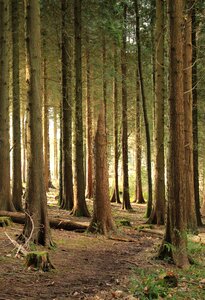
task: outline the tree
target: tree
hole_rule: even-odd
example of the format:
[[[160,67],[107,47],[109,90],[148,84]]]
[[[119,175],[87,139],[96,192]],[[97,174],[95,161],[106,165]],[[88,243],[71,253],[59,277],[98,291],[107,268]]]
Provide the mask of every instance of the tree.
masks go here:
[[[119,193],[118,174],[118,162],[119,158],[118,139],[118,97],[119,99],[118,92],[118,55],[117,46],[115,42],[114,49],[114,90],[113,109],[113,127],[114,147],[114,188],[113,193],[111,198],[111,202],[114,202],[121,203]]]
[[[30,137],[28,145],[28,155],[29,155],[27,184],[26,197],[26,219],[25,224],[21,238],[30,238],[30,241],[44,245],[52,244],[47,209],[47,204],[44,174],[43,146],[42,127],[42,110],[41,87],[41,60],[40,14],[39,2],[35,0],[28,0],[26,9],[27,13],[26,23],[28,67],[29,80],[28,78],[29,88],[28,98],[29,106],[29,135]]]
[[[144,87],[144,82],[143,78],[142,65],[141,45],[140,32],[139,15],[138,0],[135,0],[135,5],[136,25],[136,34],[137,54],[137,61],[139,76],[140,87],[143,111],[144,122],[145,126],[146,141],[147,153],[147,167],[148,187],[148,197],[147,208],[146,217],[149,217],[151,213],[152,207],[152,180],[151,159],[151,147],[150,134],[149,123],[147,113],[147,106]]]
[[[169,22],[170,54],[169,73],[170,83],[169,108],[169,114],[170,120],[169,129],[170,133],[169,150],[168,191],[168,207],[165,236],[160,249],[159,255],[162,259],[166,256],[171,257],[176,265],[182,267],[187,267],[189,263],[188,261],[186,237],[186,201],[185,197],[184,166],[185,157],[184,144],[184,99],[183,76],[183,34],[181,29],[184,25],[184,6],[183,1],[173,0],[168,0]],[[168,248],[167,243],[172,245]]]
[[[164,93],[165,89],[164,74],[164,31],[165,27],[164,22],[164,1],[156,0],[156,19],[155,42],[155,57],[156,61],[155,70],[156,74],[155,79],[155,116],[156,120],[155,125],[155,167],[154,206],[151,213],[148,223],[155,223],[159,225],[164,224],[165,214],[165,182],[164,149],[164,100],[165,96]]]
[[[72,210],[73,206],[73,182],[72,159],[72,71],[73,49],[73,43],[71,34],[72,26],[72,21],[71,21],[73,9],[72,5],[72,1],[68,0],[62,0],[61,5],[62,3],[61,11],[62,9],[62,113],[62,176],[62,197],[61,208],[69,210]]]
[[[145,203],[142,190],[141,169],[141,139],[140,114],[140,86],[139,81],[138,70],[136,70],[136,121],[135,125],[136,135],[136,150],[135,148],[136,154],[136,174],[135,181],[136,179],[135,186],[135,202],[140,203]]]
[[[127,68],[126,63],[127,65],[126,56],[126,37],[127,37],[126,33],[127,11],[127,5],[125,2],[124,6],[123,17],[123,25],[122,40],[121,57],[121,61],[122,83],[122,160],[123,182],[123,199],[122,208],[125,209],[132,209],[130,202],[129,187],[128,165],[128,132],[127,111],[127,82],[126,84],[127,76]]]
[[[184,117],[185,143],[184,147],[185,151],[185,175],[184,173],[186,188],[185,187],[186,195],[186,207],[187,225],[189,229],[195,231],[197,227],[196,213],[195,208],[194,178],[193,161],[193,130],[192,107],[193,107],[192,102],[193,101],[192,96],[192,26],[191,9],[192,3],[188,0],[186,3],[186,13],[184,31],[184,49],[183,54],[184,72],[183,77],[184,75]]]
[[[12,49],[13,53],[12,58],[13,85],[13,114],[12,118],[13,124],[13,165],[12,188],[12,200],[16,210],[18,211],[22,211],[22,190],[21,155],[21,136],[20,121],[21,123],[20,116],[20,95],[19,72],[19,65],[20,67],[19,60],[19,6],[18,1],[12,0],[11,5],[12,19],[11,17],[12,23]]]
[[[75,144],[74,142],[75,148],[75,153],[74,166],[75,170],[74,187],[74,205],[72,213],[77,216],[89,216],[89,212],[86,205],[85,196],[85,179],[84,175],[83,154],[83,133],[82,110],[82,56],[81,33],[82,35],[81,28],[81,10],[82,0],[76,0],[74,7],[74,16],[75,38],[75,72],[76,76],[75,89]]]
[[[112,218],[111,211],[111,206],[109,198],[108,164],[107,157],[107,141],[105,121],[105,105],[103,102],[99,115],[97,125],[97,129],[95,134],[94,143],[94,210],[92,219],[90,224],[88,230],[92,232],[98,232],[102,234],[107,234],[111,231],[115,230],[114,222]]]
[[[11,200],[10,187],[10,157],[9,128],[9,72],[8,68],[9,64],[8,36],[9,22],[9,2],[5,0],[1,0],[0,3],[0,158],[1,156],[0,163],[0,209],[5,210],[15,210]]]

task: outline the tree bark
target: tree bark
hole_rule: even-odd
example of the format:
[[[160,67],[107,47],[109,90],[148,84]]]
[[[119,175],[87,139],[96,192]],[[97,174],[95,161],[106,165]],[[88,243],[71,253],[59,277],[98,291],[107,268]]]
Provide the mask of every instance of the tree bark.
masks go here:
[[[15,210],[15,209],[11,200],[10,185],[10,154],[9,131],[9,72],[8,68],[9,64],[8,36],[9,26],[9,2],[5,0],[1,0],[0,3],[0,159],[0,209],[9,210]]]
[[[126,26],[127,18],[127,4],[124,4],[123,21],[124,22],[123,26],[122,39],[121,60],[122,83],[122,160],[123,182],[123,199],[122,208],[127,210],[132,209],[130,202],[129,187],[128,163],[128,131],[127,110],[127,81],[126,83],[127,77],[127,71],[126,42],[127,24]]]
[[[151,213],[152,207],[152,179],[151,158],[151,145],[150,134],[149,123],[147,113],[147,107],[145,94],[144,87],[144,83],[142,69],[142,65],[141,60],[142,62],[141,48],[141,44],[139,28],[139,15],[138,0],[135,0],[135,4],[136,22],[136,37],[137,47],[138,57],[137,55],[138,62],[137,60],[138,67],[139,77],[141,92],[142,101],[143,113],[145,128],[146,139],[147,155],[147,167],[148,187],[148,199],[147,206],[146,217],[149,218]]]
[[[186,209],[185,186],[184,177],[185,161],[184,140],[185,142],[184,127],[184,99],[183,76],[183,36],[182,29],[184,25],[184,6],[183,1],[173,0],[169,0],[168,2],[170,38],[170,63],[169,67],[170,89],[169,104],[170,126],[169,162],[168,175],[168,209],[166,225],[165,236],[160,249],[160,257],[163,258],[166,256],[170,257],[176,265],[183,268],[189,265],[187,252],[186,225]],[[167,247],[167,243],[171,244],[169,248]]]
[[[156,35],[155,44],[155,55],[156,59],[155,66],[156,73],[155,80],[155,120],[156,118],[155,127],[155,174],[154,201],[154,205],[150,217],[148,221],[149,223],[161,225],[164,224],[165,218],[165,180],[164,176],[165,172],[164,159],[164,101],[165,97],[164,92],[165,88],[164,77],[164,32],[165,28],[164,21],[164,1],[158,0],[156,2],[156,28],[155,37]]]
[[[107,235],[111,231],[115,230],[115,227],[111,213],[111,206],[109,198],[109,183],[108,179],[109,177],[108,172],[107,149],[107,141],[105,121],[105,107],[103,102],[98,120],[97,128],[94,141],[94,210],[92,219],[88,229],[88,231],[94,232],[98,232]]]
[[[73,210],[73,182],[72,159],[72,72],[73,50],[73,43],[71,35],[72,25],[73,25],[71,21],[67,22],[67,18],[72,19],[72,1],[62,0],[62,58],[62,93],[63,97],[62,102],[62,199],[61,208],[69,210]]]
[[[187,225],[189,230],[196,231],[197,225],[195,206],[194,180],[193,159],[193,129],[192,110],[193,106],[192,91],[192,30],[191,7],[191,1],[187,1],[184,32],[184,52],[183,59],[184,67],[183,65],[184,71],[184,117],[185,143],[184,147],[185,151],[185,179],[186,189],[185,187],[186,195],[186,207]]]
[[[19,6],[18,1],[12,0],[12,48],[13,53],[12,60],[13,82],[13,114],[12,118],[13,124],[13,153],[12,157],[13,161],[13,166],[12,189],[12,200],[16,210],[18,211],[22,211],[22,188],[21,155],[21,135],[20,122],[21,124],[20,115],[20,96],[19,73],[19,27]]]
[[[53,132],[54,138],[54,155],[53,159],[54,163],[54,177],[57,181],[58,180],[59,174],[58,175],[59,170],[58,165],[58,118],[57,109],[55,108],[53,109],[54,117],[54,128]]]
[[[114,46],[114,91],[113,110],[113,127],[114,147],[114,187],[113,194],[111,198],[111,202],[121,203],[119,193],[118,173],[118,164],[119,158],[118,160],[119,155],[118,150],[118,97],[119,99],[118,92],[118,53],[116,43]]]
[[[28,166],[27,191],[26,192],[26,218],[22,236],[21,237],[25,239],[31,236],[31,241],[38,244],[45,245],[49,245],[52,243],[47,210],[47,203],[45,186],[44,173],[43,145],[42,128],[42,110],[41,87],[41,48],[40,43],[41,39],[40,32],[40,6],[38,1],[34,0],[27,0],[27,7],[26,28],[27,38],[28,68],[29,80],[28,78],[29,88],[28,98],[29,104],[29,128],[28,159],[29,157]]]
[[[82,0],[76,0],[74,7],[74,16],[75,38],[75,72],[76,76],[75,93],[75,159],[74,164],[75,170],[74,193],[74,205],[73,209],[72,214],[76,216],[89,216],[89,211],[88,211],[85,199],[85,181],[84,170],[83,157],[84,159],[83,152],[83,131],[82,108],[82,53],[81,36],[82,32],[81,27],[81,10]]]

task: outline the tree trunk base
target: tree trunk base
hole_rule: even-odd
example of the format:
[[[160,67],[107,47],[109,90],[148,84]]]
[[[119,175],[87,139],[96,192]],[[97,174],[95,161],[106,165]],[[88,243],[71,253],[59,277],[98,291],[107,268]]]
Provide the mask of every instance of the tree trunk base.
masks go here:
[[[0,227],[5,227],[10,226],[12,222],[10,217],[0,217]]]
[[[51,262],[49,258],[49,256],[48,252],[44,251],[40,252],[41,251],[37,251],[33,252],[29,252],[26,256],[26,265],[28,268],[32,268],[36,270],[40,270],[46,272],[50,271],[50,270],[54,269],[54,267]]]

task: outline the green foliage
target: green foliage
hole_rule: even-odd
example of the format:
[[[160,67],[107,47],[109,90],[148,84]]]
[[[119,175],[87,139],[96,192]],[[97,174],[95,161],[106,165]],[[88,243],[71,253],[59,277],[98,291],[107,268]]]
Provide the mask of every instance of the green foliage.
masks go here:
[[[126,219],[120,219],[122,220],[118,220],[116,221],[117,225],[121,226],[120,225],[122,226],[129,227],[131,227],[132,226],[130,220]]]
[[[5,227],[10,226],[12,222],[10,218],[11,217],[0,217],[0,227]]]

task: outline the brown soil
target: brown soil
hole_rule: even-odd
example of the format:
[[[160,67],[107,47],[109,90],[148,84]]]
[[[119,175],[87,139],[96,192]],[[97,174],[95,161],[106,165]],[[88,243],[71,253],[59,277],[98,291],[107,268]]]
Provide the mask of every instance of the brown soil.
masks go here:
[[[15,257],[17,250],[9,241],[4,232],[5,230],[13,239],[23,230],[21,225],[13,224],[12,227],[0,228],[0,264],[1,268],[0,277],[0,300],[3,299],[54,299],[58,300],[69,299],[93,299],[93,300],[122,298],[120,299],[133,299],[129,292],[129,283],[133,273],[133,268],[154,268],[161,263],[152,259],[155,253],[160,240],[159,236],[144,232],[140,232],[134,228],[143,222],[143,216],[145,209],[145,205],[133,204],[134,211],[129,213],[121,210],[120,206],[116,204],[112,204],[113,212],[116,221],[119,225],[119,220],[126,219],[131,222],[132,227],[119,226],[119,231],[118,235],[109,239],[99,235],[94,235],[86,233],[71,232],[60,230],[52,230],[52,235],[54,240],[57,244],[57,248],[53,250],[48,250],[51,261],[56,269],[47,273],[25,269],[25,259],[21,256]],[[89,219],[83,218],[80,219],[69,216],[69,213],[55,208],[50,208],[49,213],[53,216],[61,216],[82,222],[89,222]]]

